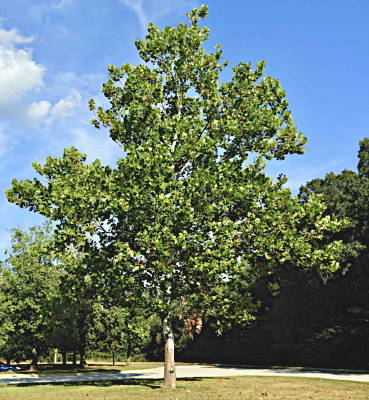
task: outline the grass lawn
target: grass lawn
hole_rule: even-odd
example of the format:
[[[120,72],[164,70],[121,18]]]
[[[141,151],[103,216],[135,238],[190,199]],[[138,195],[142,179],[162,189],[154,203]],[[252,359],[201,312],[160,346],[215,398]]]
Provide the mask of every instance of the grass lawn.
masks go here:
[[[34,371],[27,370],[23,371],[19,371],[18,373],[23,375],[42,376],[79,373],[77,374],[86,373],[96,373],[100,372],[109,373],[116,373],[125,370],[148,369],[162,366],[164,364],[161,362],[133,362],[128,366],[125,365],[125,363],[118,363],[114,366],[107,364],[100,363],[94,362],[95,363],[90,363],[83,368],[77,366],[73,367],[70,363],[65,367],[59,364],[55,365],[45,364],[40,364],[38,370]],[[9,374],[15,374],[11,371],[8,371]],[[2,373],[3,376],[6,373]]]
[[[119,362],[115,364],[115,366],[104,361],[94,360],[88,360],[88,364],[84,368],[80,368],[78,365],[74,366],[70,363],[63,367],[61,364],[51,365],[53,364],[44,364],[40,363],[37,370],[25,370],[17,372],[17,374],[24,375],[29,375],[42,377],[43,376],[55,375],[70,374],[97,373],[101,372],[106,373],[118,373],[119,371],[134,370],[149,369],[163,366],[163,362],[131,362],[129,366],[126,366],[124,362]],[[190,363],[177,362],[176,365],[199,365],[199,363]],[[1,375],[10,374],[14,374],[13,370],[6,372],[2,372]],[[24,366],[28,367],[30,365],[24,364]],[[214,365],[222,365],[220,364],[211,364]]]
[[[109,400],[217,400],[369,400],[369,384],[344,381],[336,381],[332,380],[271,377],[232,377],[230,378],[206,378],[182,379],[178,380],[178,388],[174,391],[167,391],[162,388],[162,381],[129,381],[116,383],[106,382],[101,382],[94,384],[71,384],[15,387],[3,386],[0,390],[2,399],[13,400],[80,400],[84,399]]]

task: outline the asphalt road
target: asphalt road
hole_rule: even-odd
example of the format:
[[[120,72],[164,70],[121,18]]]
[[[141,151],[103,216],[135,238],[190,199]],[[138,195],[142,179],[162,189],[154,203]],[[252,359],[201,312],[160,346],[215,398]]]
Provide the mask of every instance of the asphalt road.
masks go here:
[[[312,378],[327,379],[344,380],[360,382],[369,382],[369,372],[333,370],[323,370],[276,368],[251,368],[228,366],[221,366],[223,367],[200,365],[181,366],[176,367],[177,374],[177,378],[193,378],[216,377],[241,376],[271,376]],[[35,384],[77,382],[112,381],[131,379],[163,379],[163,367],[150,369],[123,371],[119,373],[92,373],[70,374],[56,375],[40,377],[36,376],[27,376],[19,374],[8,374],[0,375],[0,383],[5,384]]]

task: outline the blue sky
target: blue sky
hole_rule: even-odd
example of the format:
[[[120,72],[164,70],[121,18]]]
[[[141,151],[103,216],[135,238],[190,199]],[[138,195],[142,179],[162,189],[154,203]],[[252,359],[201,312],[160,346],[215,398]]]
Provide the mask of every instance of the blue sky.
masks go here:
[[[60,156],[64,148],[74,145],[91,159],[100,158],[105,163],[112,163],[122,153],[104,131],[96,131],[89,123],[91,116],[87,108],[87,100],[92,97],[102,102],[100,88],[106,77],[106,66],[110,64],[135,63],[140,62],[134,46],[134,39],[144,36],[146,24],[150,21],[162,26],[172,25],[185,20],[184,13],[203,2],[191,0],[1,0],[0,23],[0,193],[11,186],[11,179],[33,178],[34,174],[31,163],[36,160],[41,162],[48,156]],[[329,171],[338,172],[345,168],[356,169],[358,141],[369,134],[369,2],[365,0],[257,0],[208,0],[209,14],[205,24],[212,30],[207,47],[211,50],[216,43],[222,44],[225,58],[233,65],[240,61],[266,60],[268,74],[281,80],[288,97],[296,124],[309,140],[306,153],[301,156],[290,156],[285,162],[272,162],[268,167],[268,172],[275,177],[283,171],[289,178],[289,186],[296,192],[299,186],[312,178],[322,177]],[[26,228],[41,221],[39,217],[8,203],[1,193],[0,198],[0,252],[9,245],[10,229],[14,227]]]

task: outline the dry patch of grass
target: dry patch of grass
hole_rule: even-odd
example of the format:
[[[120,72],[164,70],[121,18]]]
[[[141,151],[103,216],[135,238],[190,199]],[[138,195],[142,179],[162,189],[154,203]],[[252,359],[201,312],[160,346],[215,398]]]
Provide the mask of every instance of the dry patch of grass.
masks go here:
[[[1,387],[1,398],[9,400],[80,400],[84,399],[99,400],[369,400],[369,384],[344,381],[335,381],[331,380],[272,377],[233,377],[228,378],[184,379],[178,381],[178,388],[174,391],[168,391],[162,388],[162,381],[131,381],[115,383],[103,382],[88,385],[84,384],[52,385],[20,387]]]

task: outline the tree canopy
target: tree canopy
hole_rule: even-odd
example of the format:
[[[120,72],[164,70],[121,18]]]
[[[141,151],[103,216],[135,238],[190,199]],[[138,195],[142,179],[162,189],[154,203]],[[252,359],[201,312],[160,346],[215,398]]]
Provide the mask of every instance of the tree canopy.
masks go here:
[[[73,148],[65,150],[63,158],[48,158],[44,165],[33,164],[42,179],[15,181],[7,194],[8,200],[57,221],[59,242],[65,247],[84,256],[77,274],[90,273],[104,287],[120,287],[122,302],[132,307],[143,307],[162,316],[166,352],[165,377],[167,386],[175,387],[173,324],[180,320],[211,316],[220,330],[231,319],[245,324],[251,317],[253,303],[248,288],[249,283],[268,272],[273,266],[291,262],[303,268],[317,268],[327,275],[334,273],[339,267],[337,259],[343,245],[338,241],[323,241],[325,233],[339,230],[343,224],[324,213],[325,208],[318,196],[310,196],[305,205],[291,197],[290,191],[284,188],[284,177],[274,181],[262,171],[268,159],[284,159],[288,154],[303,153],[306,139],[295,127],[285,94],[278,80],[264,75],[265,63],[259,62],[254,70],[250,64],[241,62],[234,67],[231,81],[221,82],[221,74],[228,64],[223,61],[220,45],[210,54],[203,45],[209,35],[209,28],[199,26],[199,20],[207,16],[207,7],[203,6],[188,13],[189,23],[161,29],[150,23],[146,39],[135,42],[143,64],[137,65],[109,66],[109,77],[102,90],[110,105],[106,110],[90,101],[90,109],[96,113],[94,126],[108,128],[110,137],[121,145],[125,156],[118,161],[116,168],[102,166],[98,160],[87,166],[84,156]]]

